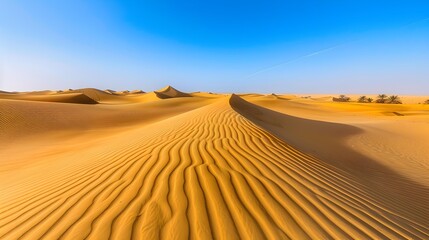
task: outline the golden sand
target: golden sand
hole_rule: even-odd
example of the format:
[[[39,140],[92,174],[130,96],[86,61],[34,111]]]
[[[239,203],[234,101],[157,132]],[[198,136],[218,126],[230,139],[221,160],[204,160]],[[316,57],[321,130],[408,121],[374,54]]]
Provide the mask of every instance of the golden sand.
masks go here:
[[[429,106],[412,102],[399,105],[330,102],[327,96],[308,98],[292,95],[185,93],[169,87],[150,93],[89,89],[19,93],[0,92],[0,239],[109,239],[379,239],[429,239]]]

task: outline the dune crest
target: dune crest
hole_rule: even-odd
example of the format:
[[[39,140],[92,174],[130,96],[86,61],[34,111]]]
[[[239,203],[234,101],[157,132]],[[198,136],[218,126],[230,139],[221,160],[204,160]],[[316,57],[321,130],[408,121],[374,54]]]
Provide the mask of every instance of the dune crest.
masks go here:
[[[20,94],[7,93],[9,94],[0,93],[0,98],[6,99],[19,100],[36,101],[51,102],[66,103],[89,104],[95,104],[99,103],[95,100],[82,93],[75,92],[77,93],[52,93],[46,94],[48,93],[36,94],[32,93],[27,94],[23,94],[19,93]]]
[[[136,126],[130,131],[115,135],[89,147],[51,154],[35,166],[14,170],[0,164],[0,173],[7,169],[7,174],[0,174],[0,238],[9,239],[23,238],[72,239],[94,238],[135,239],[317,239],[417,239],[429,237],[428,217],[424,202],[415,202],[415,212],[409,212],[409,203],[383,197],[383,193],[376,192],[358,178],[292,146],[263,127],[255,124],[254,119],[264,120],[267,114],[264,109],[248,102],[236,95],[211,100],[206,106],[185,112],[149,125]],[[421,191],[423,198],[428,196],[427,192]]]
[[[78,93],[82,93],[84,94],[95,101],[102,102],[103,102],[115,99],[114,98],[114,96],[101,90],[93,88],[82,88],[84,89],[79,89],[67,91],[70,93],[74,93],[72,92]]]
[[[159,90],[155,91],[154,91],[157,95],[158,97],[163,99],[164,98],[184,97],[191,97],[191,95],[187,93],[182,92],[170,86],[167,86]]]
[[[128,93],[130,94],[142,94],[146,93],[142,90],[136,89],[137,90],[133,90]]]

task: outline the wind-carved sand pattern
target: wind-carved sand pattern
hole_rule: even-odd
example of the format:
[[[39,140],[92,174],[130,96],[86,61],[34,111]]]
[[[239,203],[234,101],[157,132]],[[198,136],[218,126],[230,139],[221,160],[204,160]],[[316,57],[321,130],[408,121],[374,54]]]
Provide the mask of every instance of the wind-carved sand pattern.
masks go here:
[[[24,168],[22,175],[29,176],[6,186],[0,190],[0,239],[338,239],[429,239],[428,218],[424,211],[419,215],[408,214],[401,206],[412,204],[408,202],[386,203],[382,193],[373,190],[353,175],[332,166],[291,146],[236,111],[246,106],[245,112],[256,116],[261,113],[239,96],[234,95],[220,98],[207,105],[152,124],[139,127],[89,147],[50,156],[33,168]],[[421,194],[427,197],[428,190],[423,189]],[[424,208],[424,204],[418,203],[417,208]]]

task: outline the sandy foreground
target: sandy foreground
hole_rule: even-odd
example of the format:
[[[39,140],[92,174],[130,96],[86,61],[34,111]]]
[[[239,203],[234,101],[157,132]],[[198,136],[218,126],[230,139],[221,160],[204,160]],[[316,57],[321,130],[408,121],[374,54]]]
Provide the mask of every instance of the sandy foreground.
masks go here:
[[[322,95],[314,96],[245,94],[185,93],[169,87],[153,92],[86,89],[20,93],[0,92],[0,239],[267,239],[429,239],[429,105],[421,103],[429,97],[402,96],[404,104],[346,103],[331,102],[332,96]]]

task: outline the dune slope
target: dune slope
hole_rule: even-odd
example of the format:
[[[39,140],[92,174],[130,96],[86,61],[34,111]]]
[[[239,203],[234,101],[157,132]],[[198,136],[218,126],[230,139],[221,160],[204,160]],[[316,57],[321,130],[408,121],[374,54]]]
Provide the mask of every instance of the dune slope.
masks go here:
[[[131,239],[213,239],[366,239],[403,238],[416,239],[429,237],[428,217],[424,213],[410,216],[400,208],[407,203],[393,204],[384,204],[384,200],[352,175],[312,156],[305,154],[251,121],[261,113],[238,96],[221,98],[213,104],[114,136],[96,146],[45,156],[46,160],[35,166],[14,170],[0,164],[0,170],[8,169],[7,173],[0,174],[0,239],[35,238],[56,239],[60,238],[75,239]]]
[[[95,100],[82,93],[48,94],[4,94],[0,93],[0,99],[4,99],[23,100],[31,101],[54,102],[69,103],[86,104],[95,104],[99,103]]]
[[[187,93],[182,92],[170,86],[166,86],[166,87],[157,91],[154,91],[154,92],[159,98],[163,99],[167,98],[182,97],[191,97],[191,95]]]

